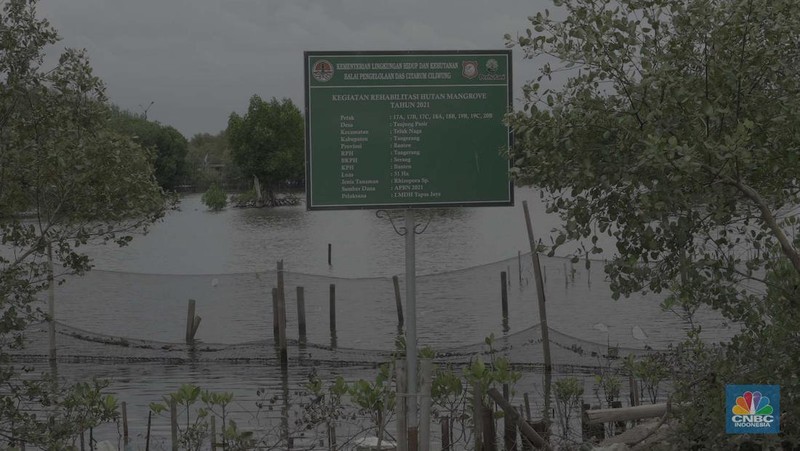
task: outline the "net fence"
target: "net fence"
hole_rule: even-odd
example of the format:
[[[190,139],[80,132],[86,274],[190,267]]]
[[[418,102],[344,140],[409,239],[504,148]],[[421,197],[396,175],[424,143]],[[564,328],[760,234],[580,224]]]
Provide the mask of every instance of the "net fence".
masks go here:
[[[78,360],[137,361],[182,361],[189,360],[257,362],[274,360],[272,288],[276,286],[278,271],[226,274],[179,275],[149,274],[94,270],[84,276],[67,278],[56,290],[57,341],[59,358]],[[495,335],[494,349],[508,357],[516,365],[539,365],[543,363],[537,299],[530,253],[520,254],[505,260],[459,270],[417,276],[417,326],[419,346],[431,346],[440,362],[464,363],[488,351],[484,338]],[[678,315],[662,310],[660,295],[641,295],[613,301],[601,260],[572,264],[569,258],[541,257],[551,346],[555,365],[593,366],[614,347],[622,355],[643,353],[648,349],[662,349],[683,338],[687,323]],[[346,365],[369,364],[385,361],[393,352],[399,332],[394,283],[391,277],[345,278],[300,273],[284,268],[290,360],[312,364]],[[712,311],[700,311],[694,320],[703,325],[704,338],[710,341],[725,341],[736,331]],[[36,358],[47,355],[47,323],[32,326],[27,335],[28,344],[18,357]],[[184,344],[188,299],[196,300],[196,312],[202,319],[194,345]],[[307,337],[301,343],[298,331],[297,287],[304,288]],[[335,333],[330,329],[331,290],[335,292]],[[507,292],[509,316],[505,321],[501,312],[502,291]],[[404,279],[400,277],[401,297],[405,304]],[[503,290],[500,272],[506,272],[506,286]]]

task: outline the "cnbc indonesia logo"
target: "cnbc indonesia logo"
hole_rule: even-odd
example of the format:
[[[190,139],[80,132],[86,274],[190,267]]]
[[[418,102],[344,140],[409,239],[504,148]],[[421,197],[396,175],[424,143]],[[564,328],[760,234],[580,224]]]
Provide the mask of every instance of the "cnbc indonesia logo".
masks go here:
[[[778,433],[780,429],[779,424],[779,386],[771,385],[728,385],[726,389],[727,411],[726,432],[736,434],[765,434]]]

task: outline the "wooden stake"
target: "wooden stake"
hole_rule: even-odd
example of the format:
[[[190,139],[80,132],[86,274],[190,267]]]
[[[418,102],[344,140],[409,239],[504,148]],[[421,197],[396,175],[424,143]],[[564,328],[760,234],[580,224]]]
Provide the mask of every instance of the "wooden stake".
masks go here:
[[[57,359],[56,348],[55,317],[55,292],[54,273],[52,247],[49,243],[47,249],[48,253],[48,273],[47,277],[48,283],[48,327],[49,349],[49,359],[52,363]]]
[[[128,418],[127,417],[127,405],[124,400],[121,404],[121,408],[123,428],[123,441],[126,446],[129,440]]]
[[[474,447],[475,451],[483,451],[483,441],[481,436],[482,430],[482,394],[479,381],[473,384],[473,418],[474,428],[473,432],[474,438]]]
[[[146,442],[145,451],[149,451],[150,442],[151,422],[152,415],[152,411],[148,411],[148,417],[146,435]]]
[[[504,445],[506,451],[517,451],[517,427],[515,421],[507,416],[504,416]],[[508,384],[503,384],[503,396],[506,401],[509,401],[510,395],[510,389]]]
[[[193,337],[192,332],[194,323],[196,303],[195,299],[189,299],[188,303],[187,316],[186,326],[185,339],[186,343],[190,343],[193,341]]]
[[[504,332],[509,330],[508,321],[509,317],[508,306],[507,272],[501,272],[501,296],[502,316]]]
[[[210,426],[211,430],[210,439],[211,451],[216,451],[217,449],[216,434],[216,417],[213,415],[211,415],[210,422]]]
[[[296,287],[297,295],[298,322],[299,337],[300,342],[306,342],[306,320],[305,311],[304,292],[304,288],[300,286]]]
[[[170,403],[171,434],[172,446],[172,451],[178,451],[178,436],[177,413],[177,406],[175,400],[171,400]]]
[[[484,406],[482,410],[483,441],[483,451],[497,451],[496,434],[494,415],[492,407]]]
[[[285,294],[283,261],[279,260],[277,263],[277,274],[278,278],[277,282],[278,300],[278,322],[280,360],[282,367],[286,367],[288,364],[288,358],[286,332],[286,311]]]
[[[503,397],[495,388],[491,388],[488,392],[489,396],[503,409],[507,417],[512,418],[517,424],[522,434],[537,447],[547,450],[551,450],[549,443],[542,438],[519,414]]]
[[[395,295],[396,304],[398,320],[398,327],[401,328],[403,327],[404,323],[403,309],[402,304],[400,290],[399,279],[396,275],[392,277]]]
[[[332,247],[331,243],[328,243],[328,265],[331,266],[332,264]]]
[[[277,288],[272,288],[273,322],[273,333],[275,345],[278,346],[279,344],[279,328],[278,299],[278,292]]]
[[[451,451],[450,436],[450,417],[446,416],[440,420],[441,430],[441,437],[442,451]]]
[[[329,311],[330,331],[332,338],[336,336],[336,307],[335,309],[336,301],[336,295],[335,284],[330,284],[329,289]]]
[[[525,217],[526,225],[532,256],[535,282],[536,282],[537,294],[544,358],[545,370],[544,399],[543,418],[548,425],[550,421],[550,406],[552,367],[550,351],[549,334],[545,303],[544,283],[538,254],[536,251],[536,246],[527,201],[523,201],[523,208]]]
[[[529,396],[527,392],[523,394],[524,398],[524,404],[525,408],[526,420],[530,421],[531,419],[531,412],[530,407]]]

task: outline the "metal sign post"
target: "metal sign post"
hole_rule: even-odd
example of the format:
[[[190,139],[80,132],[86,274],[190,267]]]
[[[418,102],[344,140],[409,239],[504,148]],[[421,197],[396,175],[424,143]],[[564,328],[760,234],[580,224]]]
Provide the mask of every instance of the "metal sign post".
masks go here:
[[[416,451],[417,437],[417,354],[416,319],[416,282],[415,259],[415,214],[413,209],[406,209],[405,214],[405,239],[406,289],[407,305],[406,346],[407,388],[408,386],[407,408],[408,442],[410,450]]]

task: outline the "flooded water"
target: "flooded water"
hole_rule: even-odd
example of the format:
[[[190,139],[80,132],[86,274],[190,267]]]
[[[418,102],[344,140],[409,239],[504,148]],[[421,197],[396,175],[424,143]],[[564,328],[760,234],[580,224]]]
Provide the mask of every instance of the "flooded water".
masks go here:
[[[296,287],[304,287],[309,344],[346,348],[351,353],[391,350],[398,330],[392,275],[399,275],[403,302],[404,239],[396,234],[389,220],[377,218],[374,211],[308,212],[302,206],[270,209],[229,209],[216,213],[206,211],[195,194],[184,198],[178,211],[172,212],[147,235],[135,238],[129,248],[89,247],[96,268],[84,277],[69,279],[57,289],[57,320],[87,333],[164,343],[181,343],[184,337],[187,299],[197,300],[197,314],[203,318],[196,338],[203,343],[233,344],[272,339],[271,290],[276,284],[275,261],[283,259],[286,270],[288,336],[297,339]],[[515,207],[452,209],[418,213],[418,221],[429,226],[417,239],[419,343],[441,350],[467,345],[479,347],[485,336],[519,333],[539,323],[538,311],[521,200],[529,200],[536,236],[549,243],[552,229],[559,224],[558,218],[546,214],[537,190],[517,189]],[[567,258],[543,258],[549,327],[560,332],[563,347],[601,345],[662,348],[682,338],[686,325],[677,315],[662,312],[658,295],[612,301],[600,259],[587,268],[583,263],[572,265]],[[183,383],[194,383],[211,390],[235,392],[242,420],[253,417],[259,397],[257,389],[285,390],[275,366],[251,363],[177,363],[123,363],[94,359],[91,364],[61,363],[58,374],[69,381],[98,375],[111,381],[110,391],[129,404],[132,429],[141,434],[146,423],[147,406]],[[710,341],[725,340],[733,330],[711,312],[699,313],[705,336]],[[349,380],[374,377],[374,367],[315,366],[328,379],[339,373]],[[509,322],[502,324],[500,272],[508,273]],[[300,365],[291,369],[288,384],[296,392],[312,367]],[[330,286],[336,285],[336,337],[329,332]],[[517,393],[536,391],[537,373],[525,372]],[[161,421],[154,425],[155,436],[163,438],[169,431]],[[281,416],[274,411],[260,415],[273,423]],[[518,359],[525,364],[542,363],[532,355]],[[328,244],[332,245],[332,265],[327,265]],[[80,349],[60,353],[69,362],[69,353],[80,354]],[[401,212],[393,213],[399,216],[394,226],[403,225]],[[116,431],[106,430],[100,433],[115,437]],[[108,346],[109,356],[118,351]]]

